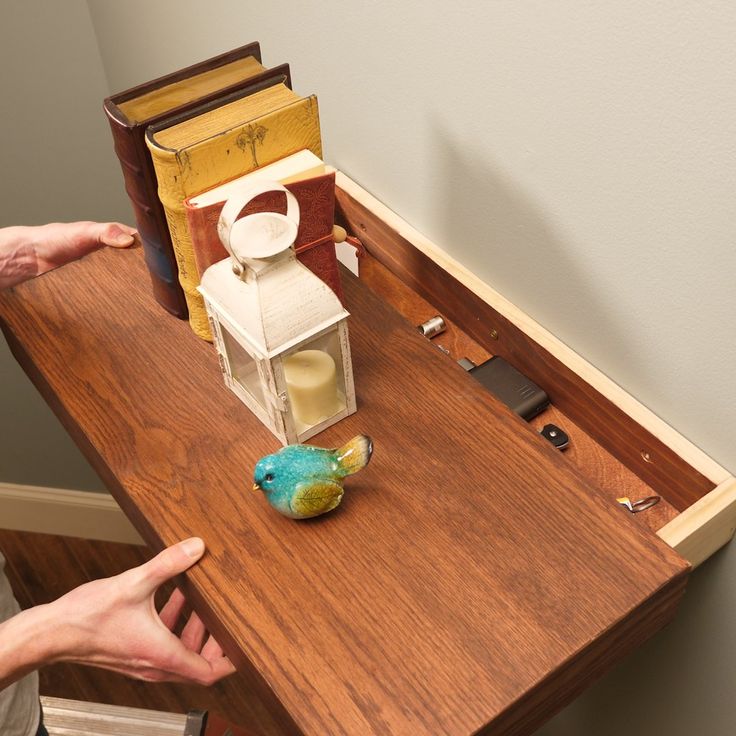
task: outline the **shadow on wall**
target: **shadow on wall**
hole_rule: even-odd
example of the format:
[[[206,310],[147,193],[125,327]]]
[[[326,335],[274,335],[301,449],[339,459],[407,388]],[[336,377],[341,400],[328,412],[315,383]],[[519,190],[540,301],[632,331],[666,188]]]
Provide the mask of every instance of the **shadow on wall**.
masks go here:
[[[574,249],[557,230],[552,213],[545,212],[543,202],[537,201],[505,172],[501,166],[469,153],[469,148],[435,124],[433,134],[437,170],[434,182],[428,185],[426,196],[434,200],[434,238],[475,274],[565,342],[572,342],[565,337],[575,334],[575,343],[585,343],[588,334],[592,343],[597,335],[603,334],[610,352],[632,353],[627,341],[627,326],[616,321],[610,302],[606,302],[596,288],[594,274],[587,273]]]
[[[670,736],[690,736],[701,733],[707,736],[733,736],[736,717],[736,594],[733,585],[734,569],[736,565],[736,545],[732,543],[693,573],[683,602],[673,623],[666,628],[537,732],[536,736],[648,736],[663,734]],[[730,632],[725,640],[722,632]]]
[[[423,185],[435,203],[432,237],[484,280],[564,340],[565,321],[574,320],[576,327],[592,334],[603,333],[610,350],[631,354],[623,324],[617,323],[592,282],[542,206],[508,176],[501,167],[472,156],[437,125],[434,146],[437,171],[433,181]],[[684,736],[702,732],[710,736],[732,736],[736,719],[736,593],[733,582],[736,565],[736,544],[732,543],[694,573],[676,620],[538,731],[536,736],[650,736],[657,734]]]
[[[2,442],[0,449],[0,483],[50,487],[64,489],[104,492],[105,486],[78,449],[15,360],[4,338],[0,332],[0,435]]]

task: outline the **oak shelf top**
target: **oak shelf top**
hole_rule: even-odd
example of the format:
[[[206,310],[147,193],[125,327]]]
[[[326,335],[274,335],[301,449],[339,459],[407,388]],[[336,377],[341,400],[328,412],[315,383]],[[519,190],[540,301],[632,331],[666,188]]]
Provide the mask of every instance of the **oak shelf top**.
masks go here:
[[[194,534],[204,538],[208,555],[181,583],[236,665],[252,669],[287,713],[285,730],[319,736],[331,734],[453,735],[527,733],[671,617],[684,585],[688,564],[585,481],[563,456],[496,400],[357,280],[344,276],[358,411],[309,442],[333,447],[362,432],[371,436],[376,449],[369,467],[347,481],[345,500],[334,513],[302,523],[278,516],[251,487],[254,462],[280,445],[223,384],[213,346],[196,338],[185,323],[165,315],[150,297],[145,267],[138,252],[106,250],[0,295],[0,317],[12,350],[154,550]]]

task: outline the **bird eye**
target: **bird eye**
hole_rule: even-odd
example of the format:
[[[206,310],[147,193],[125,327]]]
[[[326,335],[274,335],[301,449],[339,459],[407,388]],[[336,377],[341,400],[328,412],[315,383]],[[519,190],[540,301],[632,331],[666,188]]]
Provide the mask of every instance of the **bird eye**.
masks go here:
[[[273,481],[274,477],[272,473],[271,475],[270,473],[265,475],[264,479],[266,482],[270,482]]]

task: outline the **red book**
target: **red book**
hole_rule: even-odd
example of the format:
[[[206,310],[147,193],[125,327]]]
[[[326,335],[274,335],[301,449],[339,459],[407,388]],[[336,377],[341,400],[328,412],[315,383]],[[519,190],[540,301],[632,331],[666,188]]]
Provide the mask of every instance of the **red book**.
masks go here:
[[[217,225],[221,211],[228,197],[246,182],[271,180],[281,183],[297,198],[300,210],[300,221],[295,246],[298,259],[332,288],[342,301],[343,295],[338,271],[333,232],[335,207],[335,171],[307,149],[188,199],[184,203],[196,263],[200,278],[208,267],[229,256],[218,236]],[[267,211],[286,213],[286,198],[283,192],[274,191],[258,195],[243,211],[243,215]]]

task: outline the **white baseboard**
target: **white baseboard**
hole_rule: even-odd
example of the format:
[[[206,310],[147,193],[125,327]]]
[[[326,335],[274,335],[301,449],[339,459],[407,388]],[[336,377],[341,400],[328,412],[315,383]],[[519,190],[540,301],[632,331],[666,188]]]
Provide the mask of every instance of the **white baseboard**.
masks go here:
[[[32,532],[142,545],[143,541],[110,494],[0,483],[0,529]]]

